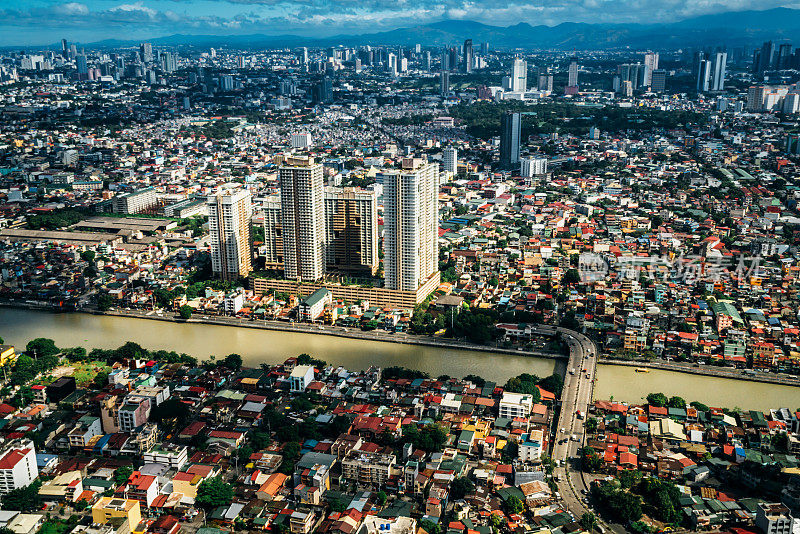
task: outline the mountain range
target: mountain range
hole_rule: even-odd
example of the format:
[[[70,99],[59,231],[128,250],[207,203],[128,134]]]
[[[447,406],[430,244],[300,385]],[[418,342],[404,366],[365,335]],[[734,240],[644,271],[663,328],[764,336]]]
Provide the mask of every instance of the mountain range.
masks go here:
[[[531,25],[525,22],[506,27],[494,26],[467,20],[450,20],[374,33],[355,35],[338,35],[317,39],[295,35],[194,35],[178,34],[150,39],[156,45],[212,47],[257,48],[306,46],[409,45],[443,46],[460,44],[466,39],[472,39],[475,43],[488,42],[494,48],[558,49],[563,50],[597,50],[629,47],[639,49],[647,48],[662,49],[724,45],[730,47],[760,45],[764,40],[800,42],[800,9],[776,8],[762,11],[736,11],[695,17],[672,23],[656,24],[613,24],[563,23],[555,26]],[[106,40],[84,45],[91,47],[117,47],[134,45],[140,41]]]

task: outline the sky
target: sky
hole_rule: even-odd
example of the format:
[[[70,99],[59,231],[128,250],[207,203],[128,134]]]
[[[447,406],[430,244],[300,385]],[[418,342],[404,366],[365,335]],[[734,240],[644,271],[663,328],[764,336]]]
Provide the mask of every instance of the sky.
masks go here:
[[[69,0],[0,0],[0,46],[49,45],[66,38],[71,42],[88,43],[110,38],[141,40],[180,33],[210,35],[245,34],[291,34],[314,37],[375,32],[445,20],[470,20],[502,26],[520,23],[555,25],[564,22],[620,22],[637,23],[670,22],[695,16],[721,12],[798,6],[778,0],[435,0]]]

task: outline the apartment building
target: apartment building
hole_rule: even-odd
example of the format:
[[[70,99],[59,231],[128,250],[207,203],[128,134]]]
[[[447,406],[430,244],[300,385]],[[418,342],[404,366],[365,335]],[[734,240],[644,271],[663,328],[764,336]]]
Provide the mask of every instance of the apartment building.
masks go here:
[[[117,195],[112,199],[112,209],[114,213],[129,214],[136,214],[150,211],[158,206],[158,201],[155,189],[151,187],[141,189]]]
[[[31,484],[38,477],[38,469],[36,460],[35,449],[31,443],[23,447],[15,447],[7,449],[0,454],[0,495],[6,494],[13,490],[25,487]]]
[[[384,191],[384,269],[385,287],[393,290],[415,291],[438,270],[438,167],[416,158],[405,158],[401,170],[385,172],[378,175],[378,181],[383,183]]]
[[[260,250],[261,255],[265,260],[265,268],[272,270],[284,270],[283,239],[281,212],[281,202],[279,197],[271,197],[262,202],[262,206],[264,237],[264,243]]]
[[[312,282],[323,278],[325,270],[325,231],[323,166],[310,157],[287,157],[279,170],[279,176],[281,196],[281,224],[283,243],[284,275],[287,279]]]
[[[252,270],[252,205],[250,192],[246,190],[240,190],[232,193],[209,196],[207,202],[209,214],[210,247],[213,272],[223,280],[236,280],[242,277],[246,277]]]
[[[508,392],[504,392],[499,407],[499,416],[503,418],[529,417],[533,407],[533,396],[526,394]]]
[[[324,196],[324,202],[326,241],[326,263],[328,270],[348,272],[365,275],[374,275],[378,266],[378,233],[377,196],[374,190],[362,190],[354,188],[326,188]]]
[[[350,450],[342,461],[342,478],[349,483],[353,483],[360,487],[381,488],[388,479],[396,460],[394,454],[388,454],[358,450]]]

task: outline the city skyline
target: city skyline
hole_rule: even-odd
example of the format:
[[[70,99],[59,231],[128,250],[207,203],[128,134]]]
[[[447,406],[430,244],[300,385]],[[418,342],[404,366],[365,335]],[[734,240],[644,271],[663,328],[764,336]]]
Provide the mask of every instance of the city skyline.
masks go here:
[[[763,11],[775,8],[794,8],[798,5],[788,2],[759,2],[740,0],[734,3],[691,3],[686,0],[677,0],[666,5],[658,2],[635,3],[588,0],[581,2],[558,0],[545,5],[509,0],[493,4],[491,8],[461,0],[447,0],[433,4],[416,0],[396,5],[373,1],[355,8],[345,0],[308,0],[291,4],[280,0],[147,0],[125,1],[93,0],[66,2],[36,0],[19,7],[8,2],[0,2],[0,33],[5,36],[0,46],[49,46],[55,43],[54,29],[72,42],[91,43],[106,40],[146,40],[178,35],[201,36],[291,35],[316,39],[338,36],[354,36],[417,26],[422,19],[430,23],[453,21],[470,21],[487,22],[499,28],[524,23],[534,26],[555,26],[565,23],[649,25],[678,23],[697,17],[732,14],[749,10]]]

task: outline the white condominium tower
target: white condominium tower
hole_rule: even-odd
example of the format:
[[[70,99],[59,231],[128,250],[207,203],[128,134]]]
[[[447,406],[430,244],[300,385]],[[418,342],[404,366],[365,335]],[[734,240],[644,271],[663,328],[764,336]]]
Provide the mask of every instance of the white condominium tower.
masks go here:
[[[315,163],[312,157],[287,157],[279,172],[281,199],[284,271],[286,278],[301,281],[317,281],[325,275],[325,225],[324,202],[323,167],[321,163]]]
[[[521,92],[523,93],[527,91],[527,61],[518,58],[513,60],[511,78],[511,92]]]
[[[383,185],[384,207],[384,259],[385,287],[392,290],[415,291],[433,274],[438,271],[438,166],[423,162],[419,159],[405,158],[402,170],[388,171],[380,175]]]
[[[213,272],[223,280],[234,280],[248,275],[252,269],[252,242],[251,238],[252,212],[251,194],[246,189],[230,193],[222,193],[208,197],[207,201],[209,214],[209,222],[212,268]]]

